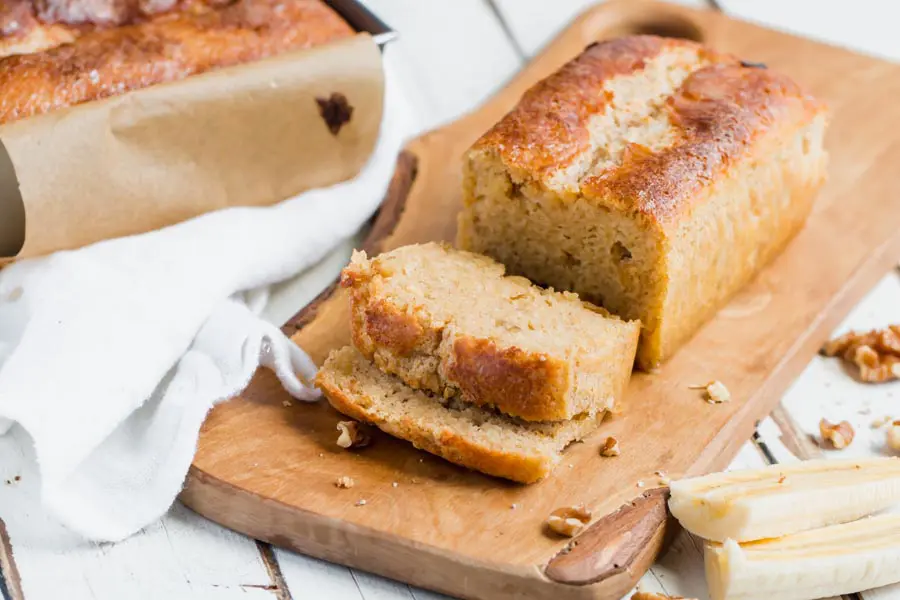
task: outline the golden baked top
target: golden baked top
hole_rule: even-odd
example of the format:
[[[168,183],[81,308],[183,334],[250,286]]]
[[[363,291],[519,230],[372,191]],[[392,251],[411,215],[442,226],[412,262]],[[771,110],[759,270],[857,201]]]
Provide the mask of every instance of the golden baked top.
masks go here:
[[[99,28],[111,27],[138,23],[167,12],[197,10],[207,6],[225,6],[234,0],[0,0],[0,57],[11,55],[37,52],[72,42],[81,35]]]
[[[785,122],[803,126],[824,109],[824,105],[806,94],[794,81],[759,64],[745,63],[730,55],[716,52],[691,41],[650,36],[631,36],[594,44],[551,76],[529,89],[515,108],[476,142],[469,154],[469,160],[495,158],[508,171],[514,185],[538,185],[566,198],[577,195],[628,211],[636,211],[657,220],[676,214],[684,201],[738,158],[759,135]]]
[[[178,80],[213,69],[249,62],[291,50],[306,48],[353,35],[352,28],[320,0],[237,0],[223,7],[192,0],[178,10],[126,25],[114,27],[42,25],[31,32],[57,31],[61,36],[71,35],[72,39],[43,51],[0,57],[0,124],[66,107],[123,93],[160,83]]]

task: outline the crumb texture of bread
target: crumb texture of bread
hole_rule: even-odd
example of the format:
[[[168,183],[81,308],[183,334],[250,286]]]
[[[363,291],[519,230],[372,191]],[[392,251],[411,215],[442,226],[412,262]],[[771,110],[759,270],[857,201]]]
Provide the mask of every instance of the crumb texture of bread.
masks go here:
[[[332,352],[317,375],[316,382],[336,410],[355,419],[371,424],[391,435],[409,441],[416,447],[473,470],[523,483],[533,483],[547,476],[561,459],[561,453],[567,445],[588,435],[598,427],[605,412],[587,413],[571,420],[543,423],[528,422],[451,399],[439,399],[409,387],[395,377],[382,372],[350,346]]]
[[[504,276],[504,267],[492,259],[435,243],[402,247],[369,260],[364,253],[356,253],[342,275],[342,285],[350,291],[352,340],[357,349],[383,371],[396,376],[412,388],[425,390],[442,397],[453,397],[530,421],[550,421],[568,419],[585,412],[610,409],[622,395],[632,370],[641,325],[614,317],[570,293],[559,293],[534,286],[526,278]]]
[[[220,8],[195,1],[188,10],[163,14],[144,21],[118,27],[81,29],[55,24],[36,24],[28,30],[0,40],[0,50],[6,53],[29,51],[0,58],[0,125],[9,122],[167,82],[175,81],[211,70],[250,62],[286,52],[315,46],[354,35],[352,28],[320,0],[238,0]]]
[[[506,265],[509,272],[558,289],[570,290],[624,318],[643,322],[637,365],[649,370],[673,354],[728,298],[777,255],[804,223],[825,177],[827,158],[823,145],[827,109],[788,78],[769,69],[743,65],[734,56],[718,53],[693,42],[648,36],[634,36],[598,43],[527,92],[516,107],[471,147],[464,160],[464,207],[459,217],[458,246],[491,256]]]

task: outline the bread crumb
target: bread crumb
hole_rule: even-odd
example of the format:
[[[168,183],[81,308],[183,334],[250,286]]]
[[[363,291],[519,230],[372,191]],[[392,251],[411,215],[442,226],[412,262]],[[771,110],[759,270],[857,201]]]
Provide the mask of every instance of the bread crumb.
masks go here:
[[[823,418],[819,424],[820,432],[823,443],[828,443],[832,448],[840,450],[846,448],[851,444],[855,434],[851,424],[846,420],[839,423],[832,423]]]
[[[717,404],[727,402],[731,400],[731,394],[725,385],[721,382],[717,380],[713,380],[703,385],[697,384],[688,385],[688,389],[705,389],[707,402],[711,404]]]
[[[620,450],[618,440],[614,437],[609,436],[606,440],[600,449],[601,456],[608,457],[615,457],[620,455]]]
[[[324,457],[324,453],[321,452],[317,455],[321,458]]]
[[[397,488],[399,484],[397,484],[399,483],[395,481],[391,483],[393,488]]]
[[[285,407],[290,407],[292,406],[292,402],[289,400],[284,400],[281,404]]]
[[[892,418],[888,416],[884,416],[880,418],[875,420],[870,424],[871,428],[876,429],[880,428],[888,423],[892,421]]]
[[[342,489],[347,489],[351,488],[355,485],[355,481],[350,477],[346,476],[343,476],[338,478],[335,482],[335,486]]]
[[[889,448],[896,451],[900,451],[900,419],[892,422],[886,433],[886,441]]]

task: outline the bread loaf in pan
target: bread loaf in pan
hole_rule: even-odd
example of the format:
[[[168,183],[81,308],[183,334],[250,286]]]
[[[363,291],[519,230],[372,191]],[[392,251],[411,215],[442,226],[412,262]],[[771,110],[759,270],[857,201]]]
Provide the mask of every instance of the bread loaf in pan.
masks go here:
[[[517,106],[472,146],[464,161],[464,207],[459,219],[458,243],[462,248],[488,254],[506,265],[510,272],[559,289],[573,291],[623,317],[642,321],[643,327],[637,363],[648,370],[672,354],[734,293],[778,253],[802,226],[825,176],[826,154],[823,148],[826,108],[787,77],[758,64],[746,63],[689,41],[637,35],[596,44],[525,94]]]
[[[170,81],[174,81],[214,69],[250,62],[292,50],[303,49],[353,35],[352,28],[320,0],[238,0],[225,6],[195,1],[178,10],[126,25],[108,28],[87,26],[80,28],[35,23],[20,36],[7,35],[0,44],[5,52],[39,50],[31,53],[10,55],[0,59],[0,124]]]
[[[414,389],[425,390],[443,398],[457,397],[463,402],[491,409],[529,421],[557,421],[612,408],[622,395],[632,371],[640,326],[638,322],[626,322],[580,300],[576,295],[540,289],[521,277],[504,277],[504,267],[492,259],[433,243],[401,247],[371,259],[357,252],[342,275],[342,285],[350,291],[352,339],[358,350],[381,370],[395,376]]]

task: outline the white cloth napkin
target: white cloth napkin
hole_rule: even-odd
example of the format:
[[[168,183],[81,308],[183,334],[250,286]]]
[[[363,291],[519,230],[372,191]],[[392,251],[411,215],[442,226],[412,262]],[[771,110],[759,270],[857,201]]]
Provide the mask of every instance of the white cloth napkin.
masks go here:
[[[41,477],[41,502],[49,513],[75,532],[94,540],[120,540],[162,516],[179,493],[196,447],[200,427],[211,406],[244,390],[258,365],[274,369],[285,388],[299,400],[316,400],[317,392],[308,385],[316,370],[310,359],[275,327],[256,316],[267,286],[309,268],[342,240],[353,234],[377,208],[390,180],[407,129],[404,104],[388,80],[380,137],[375,152],[363,171],[352,181],[308,192],[270,208],[238,208],[219,211],[156,232],[98,243],[86,248],[17,263],[0,272],[0,435],[16,422],[31,436]]]

